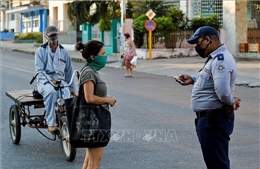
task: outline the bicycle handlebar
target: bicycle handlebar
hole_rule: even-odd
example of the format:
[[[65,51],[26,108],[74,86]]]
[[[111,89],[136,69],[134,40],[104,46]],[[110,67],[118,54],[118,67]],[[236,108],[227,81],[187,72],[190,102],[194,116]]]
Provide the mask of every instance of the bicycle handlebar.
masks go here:
[[[52,86],[56,88],[60,88],[69,87],[72,83],[74,79],[75,74],[77,73],[77,78],[79,79],[80,74],[78,70],[75,70],[72,75],[72,76],[68,85],[63,85],[61,86],[60,84],[58,85],[53,84],[51,80],[49,79],[44,71],[40,71],[35,74],[30,82],[30,84],[32,84],[38,75],[39,74],[43,74],[48,81]]]

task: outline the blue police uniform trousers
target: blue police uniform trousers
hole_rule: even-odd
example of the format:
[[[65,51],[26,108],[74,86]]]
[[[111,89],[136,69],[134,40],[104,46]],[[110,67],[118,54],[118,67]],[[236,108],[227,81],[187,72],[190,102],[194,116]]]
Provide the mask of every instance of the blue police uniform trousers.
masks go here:
[[[222,114],[218,120],[218,123],[213,126],[209,124],[208,118],[207,116],[201,117],[196,118],[195,121],[196,130],[199,141],[200,142],[204,160],[208,169],[230,169],[229,155],[229,147],[230,135],[232,134],[234,126],[234,111],[229,117],[225,116],[223,111],[221,111],[217,112]]]
[[[40,82],[39,82],[37,86],[38,91],[43,95],[43,97],[46,113],[45,115],[47,124],[49,126],[55,126],[57,125],[56,118],[55,107],[55,103],[60,96],[58,89],[57,92],[52,85],[48,83],[44,84]],[[70,92],[68,87],[62,89],[63,94],[63,98],[69,98],[70,96]]]

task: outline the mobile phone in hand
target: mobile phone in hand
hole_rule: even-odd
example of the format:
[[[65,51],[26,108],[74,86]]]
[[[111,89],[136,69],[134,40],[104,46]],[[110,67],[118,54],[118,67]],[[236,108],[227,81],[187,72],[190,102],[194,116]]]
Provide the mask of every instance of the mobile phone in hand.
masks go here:
[[[182,84],[186,83],[185,82],[181,80],[178,76],[173,76],[178,83]]]

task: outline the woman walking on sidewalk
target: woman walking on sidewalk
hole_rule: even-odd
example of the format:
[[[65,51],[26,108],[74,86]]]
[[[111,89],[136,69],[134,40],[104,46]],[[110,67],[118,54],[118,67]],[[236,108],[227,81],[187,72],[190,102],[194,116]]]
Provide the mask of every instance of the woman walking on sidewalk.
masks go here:
[[[134,42],[130,39],[130,35],[129,33],[125,33],[124,36],[125,36],[124,51],[123,55],[124,57],[124,63],[126,71],[125,75],[123,76],[128,77],[133,77],[133,70],[136,66],[130,63],[130,61],[131,61],[133,57],[137,55],[136,52],[136,50]]]

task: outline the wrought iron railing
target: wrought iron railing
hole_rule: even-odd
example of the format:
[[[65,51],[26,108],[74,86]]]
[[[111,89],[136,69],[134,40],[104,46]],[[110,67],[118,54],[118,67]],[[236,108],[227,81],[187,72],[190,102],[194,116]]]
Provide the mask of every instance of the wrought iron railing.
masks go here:
[[[248,43],[259,43],[260,45],[260,29],[254,28],[248,28],[248,30],[247,39]]]
[[[54,27],[55,25],[58,29],[59,28],[60,31],[68,31],[75,30],[75,29],[72,24],[70,20],[68,19],[64,19],[66,20],[59,20],[53,21]]]
[[[156,48],[181,48],[183,43],[186,42],[187,39],[193,35],[194,31],[190,30],[186,30],[184,31],[177,31],[172,33],[166,34],[165,35],[161,33],[154,33],[152,36],[153,47]],[[146,48],[148,43],[148,41],[147,36],[144,36],[144,43],[143,47]]]

